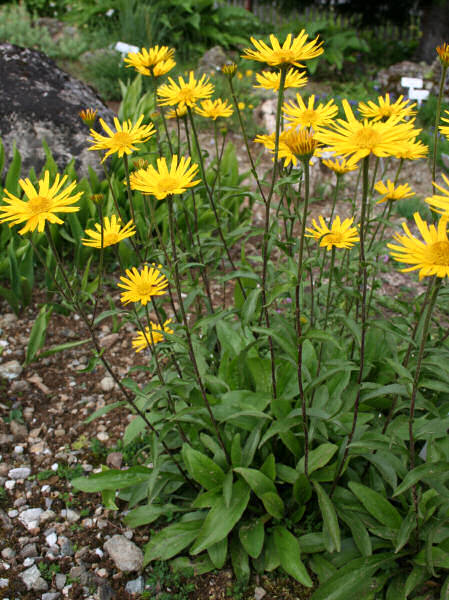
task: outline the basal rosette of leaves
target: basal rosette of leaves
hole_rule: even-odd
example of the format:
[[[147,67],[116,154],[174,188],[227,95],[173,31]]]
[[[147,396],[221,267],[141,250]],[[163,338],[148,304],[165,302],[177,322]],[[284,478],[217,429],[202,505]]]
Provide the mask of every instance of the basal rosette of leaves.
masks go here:
[[[30,176],[34,189],[20,179],[17,153],[7,173],[1,240],[7,250],[6,269],[12,270],[11,289],[18,296],[30,269],[41,269],[51,290],[60,293],[59,308],[79,314],[87,336],[58,348],[45,349],[45,330],[54,305],[43,306],[30,337],[26,362],[86,342],[93,346],[89,370],[101,363],[118,385],[116,400],[90,416],[91,420],[125,404],[133,417],[123,433],[124,448],[143,442],[134,460],[120,470],[103,467],[101,472],[73,480],[74,489],[101,494],[101,502],[110,510],[126,510],[125,525],[153,531],[145,548],[145,563],[168,560],[173,569],[201,573],[231,565],[238,580],[279,569],[313,591],[313,600],[331,600],[424,597],[429,579],[443,598],[449,588],[448,468],[449,464],[449,348],[447,337],[448,218],[442,195],[427,202],[440,210],[434,225],[418,215],[402,228],[391,218],[393,207],[413,192],[400,175],[405,160],[420,159],[428,151],[413,120],[406,114],[378,120],[365,119],[343,100],[340,115],[322,119],[323,106],[298,102],[294,109],[301,130],[282,129],[283,91],[290,68],[321,53],[321,42],[301,31],[284,39],[253,40],[254,49],[244,51],[242,65],[223,69],[230,102],[240,124],[249,170],[242,174],[234,147],[226,141],[226,114],[208,121],[213,150],[205,153],[198,134],[200,120],[209,117],[192,109],[215,92],[211,81],[192,72],[168,83],[151,80],[145,94],[140,73],[127,88],[115,125],[101,126],[101,148],[93,148],[98,137],[86,131],[86,142],[104,165],[104,180],[90,171],[89,179],[78,182],[72,165],[67,168],[66,191],[80,210],[65,213],[53,181],[61,182],[50,154],[42,176]],[[276,67],[276,129],[257,137],[268,152],[269,168],[262,175],[254,157],[232,80],[252,57]],[[148,380],[139,385],[130,374],[122,380],[98,336],[98,326],[111,317],[117,332],[126,322],[135,325],[128,342]],[[332,160],[324,159],[333,187],[330,212],[311,217],[310,165],[327,148],[339,150]],[[410,289],[407,294],[389,295],[381,281],[386,270],[401,269]],[[32,227],[38,215],[45,229],[18,233],[8,225],[14,217]],[[343,210],[352,173],[362,182]],[[253,204],[260,204],[263,223],[251,222]],[[156,100],[170,98],[169,110]],[[33,264],[33,251],[44,260]],[[444,192],[438,175],[435,189]]]

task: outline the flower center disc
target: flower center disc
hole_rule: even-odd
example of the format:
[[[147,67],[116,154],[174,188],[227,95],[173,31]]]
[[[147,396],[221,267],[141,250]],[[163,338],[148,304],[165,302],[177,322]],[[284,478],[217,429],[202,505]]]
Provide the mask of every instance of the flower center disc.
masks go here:
[[[118,132],[114,134],[113,138],[113,142],[119,147],[126,147],[132,144],[132,139],[128,132]]]
[[[104,247],[115,244],[119,242],[119,237],[117,233],[113,232],[109,233],[104,233],[103,238],[103,243]]]
[[[32,214],[35,215],[48,212],[52,205],[52,200],[47,197],[36,196],[28,201],[28,206]]]
[[[360,148],[372,150],[380,141],[381,137],[378,132],[368,127],[364,127],[358,131],[354,134],[353,139],[354,144]]]
[[[316,122],[317,118],[317,114],[315,110],[308,109],[304,111],[303,111],[301,115],[300,119],[303,124],[307,126],[311,126]]]
[[[168,177],[161,179],[159,183],[159,189],[164,192],[166,193],[170,193],[175,191],[178,187],[179,183],[177,179],[169,176]]]
[[[328,243],[337,244],[342,242],[343,238],[342,234],[339,232],[335,232],[337,233],[330,233],[324,236],[324,240]]]
[[[181,88],[179,92],[179,98],[187,104],[193,100],[193,97],[194,93],[192,89],[186,88]]]
[[[140,297],[151,296],[153,291],[154,287],[151,283],[146,282],[142,282],[137,285],[137,292]]]
[[[432,263],[439,265],[445,266],[449,266],[449,241],[440,241],[432,244],[430,248],[431,252],[430,257]]]
[[[280,64],[283,63],[291,63],[295,61],[295,54],[293,51],[289,50],[279,50],[274,52],[273,52],[272,56],[275,61]]]

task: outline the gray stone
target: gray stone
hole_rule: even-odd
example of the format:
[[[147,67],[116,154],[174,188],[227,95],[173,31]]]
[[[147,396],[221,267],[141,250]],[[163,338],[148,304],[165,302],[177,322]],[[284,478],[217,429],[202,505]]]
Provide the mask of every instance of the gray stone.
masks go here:
[[[143,594],[145,582],[143,576],[140,576],[134,580],[128,581],[125,587],[126,592],[130,594]]]
[[[28,590],[41,591],[47,591],[48,587],[47,582],[41,577],[40,572],[37,566],[33,565],[21,573],[20,577],[26,586]]]
[[[25,424],[23,424],[13,420],[13,421],[10,422],[10,430],[14,437],[19,438],[26,438],[28,435],[28,430]]]
[[[11,380],[19,377],[23,369],[21,364],[16,360],[12,360],[4,363],[0,364],[0,379],[6,379]],[[0,97],[1,99],[1,92]]]
[[[86,585],[86,584],[88,580],[88,574],[84,566],[76,566],[71,568],[69,575],[72,580],[76,580],[77,581],[82,585]]]
[[[15,549],[8,547],[6,548],[5,548],[1,551],[1,555],[5,560],[9,560],[15,557],[16,555]]]
[[[101,390],[105,392],[108,392],[113,390],[115,386],[115,382],[113,378],[111,376],[107,375],[107,376],[103,377],[100,383]]]
[[[28,509],[22,512],[18,517],[20,522],[29,530],[33,529],[39,526],[41,513],[45,512],[40,508],[31,508],[33,509]]]
[[[14,439],[13,435],[7,434],[0,434],[0,445],[4,445],[12,443]]]
[[[62,590],[64,587],[66,582],[67,576],[61,573],[57,573],[55,577],[55,585],[58,590]]]
[[[222,47],[216,46],[206,51],[200,60],[198,66],[198,70],[201,74],[205,74],[209,75],[213,72],[219,71],[225,64],[230,62]]]
[[[266,596],[267,592],[261,587],[256,587],[254,591],[254,600],[261,600]]]
[[[59,592],[47,592],[42,595],[41,600],[56,600],[61,597]]]
[[[107,583],[104,584],[99,586],[98,590],[99,594],[99,600],[113,600],[116,596],[114,591],[111,586]]]
[[[107,464],[110,468],[119,469],[121,468],[123,461],[123,454],[120,452],[111,452],[107,457],[106,462]]]
[[[64,536],[60,536],[58,539],[58,543],[61,549],[60,553],[62,557],[63,556],[73,556],[74,554],[74,548],[72,543],[68,538]]]
[[[0,118],[0,129],[5,147],[6,156],[11,156],[14,140],[22,157],[23,172],[27,174],[32,166],[39,173],[46,161],[42,140],[45,139],[59,168],[63,169],[71,159],[75,157],[75,168],[83,175],[87,175],[87,165],[98,168],[98,158],[94,152],[89,152],[87,140],[89,134],[88,130],[79,117],[79,110],[87,108],[97,109],[100,116],[112,124],[113,114],[101,101],[91,88],[59,69],[55,63],[41,52],[27,48],[22,48],[6,43],[0,43],[0,104],[3,108]]]
[[[31,469],[27,467],[18,467],[20,468],[15,468],[10,470],[8,474],[9,478],[17,480],[22,479],[26,479],[31,473]]]
[[[108,553],[118,569],[125,572],[138,571],[142,569],[143,563],[143,553],[135,544],[122,535],[115,535],[102,546]]]
[[[0,589],[7,587],[8,587],[9,583],[9,580],[5,578],[0,578]]]
[[[35,543],[29,543],[24,546],[20,552],[20,554],[23,558],[32,557],[37,557],[38,555],[37,547]]]

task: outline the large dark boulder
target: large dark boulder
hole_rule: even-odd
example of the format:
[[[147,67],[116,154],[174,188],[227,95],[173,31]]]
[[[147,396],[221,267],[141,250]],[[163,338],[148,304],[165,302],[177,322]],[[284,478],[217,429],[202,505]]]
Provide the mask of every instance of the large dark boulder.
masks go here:
[[[22,157],[22,176],[26,175],[32,166],[38,174],[47,160],[41,141],[45,139],[59,168],[63,170],[71,159],[75,158],[77,171],[83,175],[87,173],[87,164],[97,168],[99,159],[96,152],[88,151],[88,130],[79,117],[79,111],[85,108],[97,109],[99,115],[108,122],[112,122],[113,114],[102,102],[93,89],[58,68],[55,62],[39,51],[23,48],[6,43],[0,43],[0,136],[5,147],[7,162],[11,159],[14,141]]]

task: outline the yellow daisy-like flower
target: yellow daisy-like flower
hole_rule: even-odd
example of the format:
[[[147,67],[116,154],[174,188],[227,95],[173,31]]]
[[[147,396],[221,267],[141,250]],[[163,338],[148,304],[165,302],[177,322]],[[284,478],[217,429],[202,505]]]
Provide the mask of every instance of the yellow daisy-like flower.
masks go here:
[[[399,122],[398,117],[391,117],[386,121],[370,122],[366,120],[360,122],[355,118],[348,101],[344,99],[342,103],[347,120],[337,119],[330,124],[331,129],[320,129],[316,135],[318,140],[329,147],[337,155],[344,156],[353,155],[354,160],[359,160],[371,154],[381,157],[396,156],[401,152],[403,144],[418,135],[421,131],[414,128],[411,122]]]
[[[179,118],[183,117],[187,115],[187,108],[185,105],[182,107],[178,107],[173,109],[169,109],[166,114],[166,118],[170,119]]]
[[[253,74],[253,70],[251,69],[247,69],[245,72],[246,77],[251,78]]]
[[[67,179],[67,174],[60,178],[60,174],[56,174],[54,182],[50,186],[50,176],[49,171],[45,171],[44,178],[38,181],[38,191],[28,178],[19,180],[19,184],[27,197],[27,201],[21,200],[5,189],[6,196],[2,199],[8,204],[0,207],[0,223],[10,222],[9,227],[20,224],[25,223],[24,227],[19,230],[19,234],[36,231],[43,232],[46,222],[60,224],[64,222],[54,213],[65,213],[76,212],[80,210],[80,206],[72,206],[82,197],[83,191],[71,195],[76,186],[76,182],[70,183],[66,188],[62,189]]]
[[[284,158],[284,166],[288,166],[291,162],[295,166],[299,160],[300,161],[310,160],[319,144],[312,133],[305,129],[299,130],[291,129],[286,131],[285,131],[279,144],[279,157],[280,159]],[[274,148],[273,146],[272,152],[274,152]]]
[[[162,265],[148,267],[146,264],[140,273],[135,266],[130,270],[126,270],[127,277],[123,276],[119,277],[122,282],[117,285],[127,291],[121,293],[121,303],[126,304],[133,302],[141,302],[144,306],[151,300],[153,296],[157,296],[166,293],[168,282],[166,278],[160,271]]]
[[[98,112],[96,109],[88,108],[87,109],[80,110],[79,115],[82,120],[84,124],[91,128],[94,125]]]
[[[354,161],[352,158],[347,160],[345,159],[336,159],[332,160],[330,159],[323,159],[322,163],[338,175],[342,175],[355,170],[358,168],[357,161]]]
[[[396,261],[403,263],[411,264],[412,266],[401,269],[402,272],[407,272],[419,270],[419,279],[428,276],[436,276],[442,278],[449,275],[449,241],[447,235],[448,218],[444,216],[440,218],[437,228],[433,224],[429,225],[422,219],[417,211],[414,215],[416,225],[424,241],[422,241],[413,236],[406,223],[401,224],[406,235],[402,235],[396,232],[393,237],[398,244],[386,244],[392,250],[391,255]]]
[[[433,182],[433,186],[442,193],[442,195],[436,194],[432,196],[425,199],[425,202],[430,205],[431,209],[439,214],[449,216],[449,190]],[[447,186],[449,186],[449,178],[442,174],[443,179]]]
[[[151,331],[149,326],[145,326],[145,332],[139,331],[136,337],[132,341],[132,345],[137,353],[164,340],[164,334],[172,334],[175,332],[169,326],[173,319],[169,319],[164,322],[162,329],[161,325],[151,322]]]
[[[117,153],[120,158],[125,154],[130,154],[137,149],[135,145],[147,141],[151,136],[155,134],[155,129],[152,123],[148,125],[140,125],[145,115],[141,115],[133,126],[130,120],[126,121],[121,125],[117,117],[114,117],[115,133],[100,117],[100,123],[107,134],[105,137],[91,128],[90,132],[93,139],[88,139],[93,144],[88,150],[108,150],[103,158],[102,163],[110,154]]]
[[[196,102],[200,100],[209,98],[214,93],[214,88],[213,84],[209,82],[209,78],[205,74],[197,81],[193,71],[190,70],[188,82],[181,76],[178,77],[179,86],[172,78],[168,77],[169,83],[161,85],[157,92],[159,99],[159,104],[172,106],[177,105],[180,107],[187,106],[191,107],[195,106]]]
[[[162,63],[167,63],[166,67],[170,66],[166,72],[175,66],[175,63],[172,57],[173,57],[175,50],[166,46],[161,46],[157,45],[148,49],[142,48],[140,52],[136,53],[129,53],[124,59],[127,67],[134,67],[139,72],[148,76],[152,75],[157,76],[154,70],[156,66]]]
[[[428,146],[424,145],[420,140],[412,139],[407,141],[402,142],[400,149],[396,152],[394,156],[399,159],[414,160],[418,160],[427,156],[428,152]]]
[[[305,127],[317,129],[318,127],[328,125],[338,113],[338,108],[334,103],[332,98],[326,105],[319,103],[315,108],[315,95],[311,95],[308,100],[307,107],[300,95],[296,94],[296,105],[293,101],[284,103],[282,109],[287,121],[290,121],[289,125],[296,127]]]
[[[376,121],[387,119],[392,116],[398,117],[401,120],[416,115],[416,111],[412,109],[416,108],[416,102],[412,104],[410,100],[403,100],[404,96],[402,94],[395,102],[391,103],[389,92],[384,97],[380,96],[378,98],[378,104],[372,101],[366,102],[368,103],[360,102],[358,106],[358,110],[362,117]]]
[[[157,159],[157,170],[150,164],[146,170],[140,170],[135,172],[130,175],[131,188],[140,191],[144,194],[153,195],[160,201],[169,195],[185,193],[186,189],[194,186],[200,183],[200,180],[192,180],[197,176],[198,170],[198,164],[191,164],[191,158],[181,157],[178,165],[178,155],[173,155],[170,170],[164,157]]]
[[[221,117],[226,118],[232,116],[233,112],[233,109],[226,100],[224,101],[220,99],[212,100],[209,99],[201,102],[201,108],[195,106],[195,111],[200,115],[204,117],[213,119],[215,121],[216,119]]]
[[[250,40],[256,49],[244,49],[243,58],[266,63],[271,66],[275,67],[287,64],[299,67],[303,67],[301,61],[308,60],[317,57],[323,53],[322,42],[318,42],[318,35],[314,40],[307,42],[308,36],[304,29],[294,38],[289,33],[282,47],[275,35],[271,34],[270,39],[271,47],[261,40],[257,40],[251,36]]]
[[[312,221],[313,228],[307,228],[305,236],[313,238],[320,243],[320,247],[326,247],[327,251],[333,248],[342,248],[347,249],[352,247],[359,239],[357,228],[352,226],[354,218],[348,218],[341,222],[340,217],[336,216],[329,229],[323,217],[319,215],[319,225],[314,218]]]
[[[437,46],[436,49],[437,52],[441,63],[445,68],[449,67],[449,46],[447,43],[443,43],[441,46]]]
[[[374,187],[377,192],[382,195],[381,199],[377,201],[377,204],[380,204],[388,200],[395,201],[414,196],[415,195],[408,184],[405,184],[396,186],[391,180],[387,180],[386,186],[382,181],[377,182]]]
[[[280,72],[262,71],[262,73],[256,73],[256,79],[258,83],[252,86],[256,88],[263,88],[268,90],[279,91],[281,76]],[[298,88],[303,87],[307,84],[308,80],[305,71],[299,71],[291,67],[287,72],[285,80],[284,89],[291,88]]]
[[[443,125],[442,125],[438,127],[439,131],[449,139],[449,126]],[[446,123],[449,123],[449,119],[443,118],[441,118],[442,121]],[[445,109],[445,113],[448,117],[449,115],[449,111]]]
[[[226,76],[231,79],[235,76],[236,73],[238,68],[236,64],[235,63],[231,63],[229,64],[225,64],[221,69],[222,73]]]
[[[118,243],[124,239],[135,235],[136,231],[132,221],[130,221],[122,228],[120,220],[113,214],[110,219],[106,216],[103,220],[103,231],[100,223],[95,223],[95,227],[96,231],[91,229],[86,229],[85,234],[90,237],[81,239],[83,245],[95,248],[107,247]],[[101,243],[103,235],[103,246]]]

